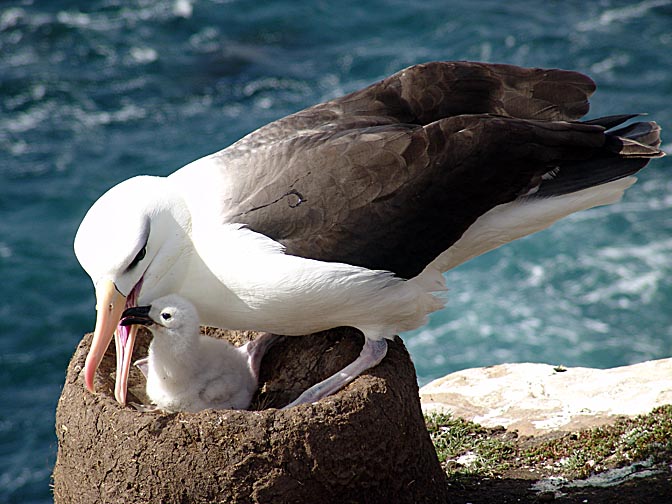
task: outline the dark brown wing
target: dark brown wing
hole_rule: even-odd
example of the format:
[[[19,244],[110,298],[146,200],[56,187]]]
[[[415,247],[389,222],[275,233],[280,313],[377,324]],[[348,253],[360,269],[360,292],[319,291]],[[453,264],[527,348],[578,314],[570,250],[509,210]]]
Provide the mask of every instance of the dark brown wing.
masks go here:
[[[369,126],[402,123],[422,125],[444,118],[464,114],[482,114],[487,113],[527,119],[554,120],[576,120],[586,114],[589,108],[588,98],[595,91],[595,84],[589,77],[576,72],[554,69],[524,68],[510,65],[469,62],[433,62],[412,66],[368,87],[333,100],[313,106],[263,126],[229,148],[247,150],[278,141],[282,142],[292,135],[301,135],[310,130],[338,131]]]
[[[476,219],[495,206],[510,201],[541,184],[552,169],[558,181],[564,165],[574,166],[569,186],[580,186],[582,172],[590,169],[590,160],[599,160],[604,167],[619,162],[623,142],[605,134],[605,125],[568,122],[585,114],[594,83],[579,73],[464,62],[460,63],[433,63],[411,67],[367,88],[276,121],[252,133],[216,156],[229,181],[235,184],[235,201],[227,201],[223,211],[228,221],[242,223],[283,243],[291,254],[388,270],[408,279],[421,271],[425,265],[455,242]],[[642,145],[636,164],[617,171],[617,178],[634,172],[660,151]]]

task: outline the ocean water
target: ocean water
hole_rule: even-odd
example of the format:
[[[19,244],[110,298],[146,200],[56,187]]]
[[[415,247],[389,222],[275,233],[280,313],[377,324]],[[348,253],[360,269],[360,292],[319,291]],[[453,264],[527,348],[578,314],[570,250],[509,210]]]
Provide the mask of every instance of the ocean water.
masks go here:
[[[672,132],[672,0],[561,2],[474,0],[470,2],[416,1],[267,2],[244,0],[34,1],[2,1],[0,17],[0,502],[43,503],[52,501],[49,484],[56,453],[54,414],[68,361],[82,335],[94,327],[93,287],[73,256],[72,241],[79,222],[92,202],[109,187],[136,174],[167,174],[194,159],[220,149],[263,124],[310,105],[359,88],[411,64],[432,60],[464,59],[574,69],[589,73],[599,85],[590,116],[642,111]],[[449,273],[449,307],[434,315],[426,328],[404,335],[422,383],[459,369],[505,362],[533,361],[574,366],[610,367],[672,356],[672,156],[652,163],[620,204],[576,214],[549,229],[474,260]],[[664,135],[664,147],[672,152],[672,133]]]

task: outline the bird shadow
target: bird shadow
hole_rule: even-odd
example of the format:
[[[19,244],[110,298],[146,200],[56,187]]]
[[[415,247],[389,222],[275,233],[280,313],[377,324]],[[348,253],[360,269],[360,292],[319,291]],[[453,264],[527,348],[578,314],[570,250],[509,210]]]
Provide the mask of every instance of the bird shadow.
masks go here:
[[[343,327],[304,336],[282,338],[272,345],[262,360],[258,388],[253,397],[249,410],[258,411],[270,408],[281,408],[295,399],[304,391],[314,384],[334,374],[351,362],[360,354],[364,339],[359,331]],[[133,366],[129,374],[127,398],[129,403],[141,411],[152,411],[152,405],[145,391],[146,379],[137,367]],[[225,339],[236,346],[240,346],[262,334],[252,331],[234,331],[202,326],[201,333],[214,338]],[[148,330],[142,328],[138,331],[133,356],[133,361],[146,357],[152,336]],[[110,375],[105,386],[112,388],[114,376]]]

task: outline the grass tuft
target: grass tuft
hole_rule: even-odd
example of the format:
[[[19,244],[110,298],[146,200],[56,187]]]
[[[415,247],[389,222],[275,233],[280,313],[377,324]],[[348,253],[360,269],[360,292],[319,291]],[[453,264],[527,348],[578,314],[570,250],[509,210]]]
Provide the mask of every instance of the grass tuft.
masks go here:
[[[448,476],[492,476],[505,470],[509,464],[508,460],[515,454],[515,444],[510,440],[503,438],[508,437],[503,429],[487,429],[473,422],[458,418],[446,413],[429,413],[425,418],[429,433],[436,449],[438,458]]]
[[[487,429],[475,423],[444,413],[430,413],[425,416],[425,421],[440,462],[449,477],[471,476],[488,477],[497,477],[515,473],[519,476],[523,472],[539,477],[546,476],[562,476],[568,479],[585,478],[593,474],[642,461],[661,463],[672,459],[672,404],[654,409],[650,414],[636,417],[619,419],[612,425],[565,434],[555,439],[518,438],[515,433],[508,433],[503,428]]]

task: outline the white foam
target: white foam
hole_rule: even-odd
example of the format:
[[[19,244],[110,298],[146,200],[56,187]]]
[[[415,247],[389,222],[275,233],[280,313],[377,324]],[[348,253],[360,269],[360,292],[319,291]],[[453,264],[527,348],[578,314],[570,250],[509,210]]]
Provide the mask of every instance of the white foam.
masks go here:
[[[616,22],[625,22],[645,16],[652,9],[672,4],[671,0],[647,0],[643,2],[623,7],[605,10],[597,19],[590,19],[577,24],[577,31],[591,31],[597,28],[608,26]]]
[[[150,47],[132,47],[129,52],[131,57],[133,61],[143,64],[154,62],[158,59],[158,52],[154,49]]]
[[[189,0],[176,0],[173,4],[172,13],[177,17],[187,18],[191,18],[193,11],[193,3]]]

